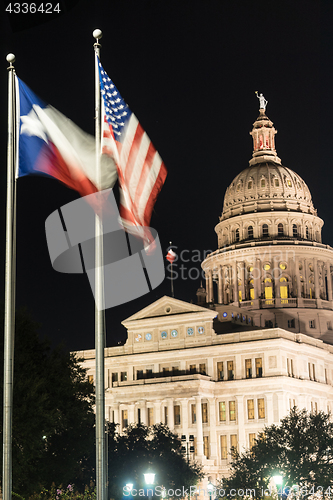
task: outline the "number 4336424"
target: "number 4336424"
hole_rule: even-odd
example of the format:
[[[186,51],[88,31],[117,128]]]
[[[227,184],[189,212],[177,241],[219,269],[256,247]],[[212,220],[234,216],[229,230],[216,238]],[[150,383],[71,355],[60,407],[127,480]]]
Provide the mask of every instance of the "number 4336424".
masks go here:
[[[5,10],[11,14],[26,13],[34,14],[35,13],[41,13],[50,14],[54,12],[58,13],[62,12],[58,3],[54,5],[51,3],[42,3],[38,4],[34,3],[20,3],[16,2],[14,3],[9,3]]]

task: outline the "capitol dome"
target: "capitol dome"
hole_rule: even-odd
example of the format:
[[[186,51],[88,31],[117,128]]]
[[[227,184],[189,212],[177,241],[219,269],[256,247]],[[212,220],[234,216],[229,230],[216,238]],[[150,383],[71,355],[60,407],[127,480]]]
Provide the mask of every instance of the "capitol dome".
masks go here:
[[[313,205],[310,190],[304,181],[297,173],[290,169],[272,161],[264,161],[250,166],[237,175],[225,192],[223,211],[220,220],[224,220],[231,217],[245,213],[275,210],[280,211],[295,211],[309,214],[316,215],[316,211]]]
[[[317,215],[316,211],[313,205],[310,191],[303,179],[297,173],[281,164],[281,160],[277,155],[275,148],[275,137],[276,131],[271,120],[265,115],[265,109],[260,109],[260,115],[254,123],[250,134],[253,139],[253,155],[248,167],[238,174],[227,189],[225,194],[222,214],[220,218],[221,221],[234,216],[252,212],[283,211],[294,211],[308,214]]]

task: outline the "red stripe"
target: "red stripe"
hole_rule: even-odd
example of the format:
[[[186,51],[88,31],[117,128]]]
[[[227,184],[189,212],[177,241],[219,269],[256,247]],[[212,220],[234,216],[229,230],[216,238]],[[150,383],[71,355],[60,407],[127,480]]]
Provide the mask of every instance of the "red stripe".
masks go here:
[[[164,164],[162,162],[159,173],[146,205],[144,212],[143,223],[144,225],[149,226],[151,218],[152,211],[158,195],[162,188],[166,178],[167,174],[167,170]]]
[[[152,166],[156,151],[152,143],[150,142],[146,157],[141,169],[140,179],[139,180],[135,193],[133,197],[134,206],[138,206],[142,193],[146,184],[146,182],[150,175]]]
[[[136,157],[137,157],[144,131],[140,124],[138,124],[130,150],[127,162],[125,167],[123,167],[124,174],[124,178],[127,185],[129,185],[133,171],[135,163]]]

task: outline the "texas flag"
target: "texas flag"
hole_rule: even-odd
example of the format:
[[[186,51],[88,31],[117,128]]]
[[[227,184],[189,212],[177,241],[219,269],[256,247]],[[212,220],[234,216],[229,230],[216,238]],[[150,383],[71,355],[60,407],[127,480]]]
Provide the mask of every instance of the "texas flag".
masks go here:
[[[54,108],[44,102],[35,94],[16,76],[18,131],[18,146],[19,156],[17,177],[33,174],[45,175],[56,178],[69,187],[79,192],[82,197],[102,190],[112,188],[117,180],[117,172],[114,160],[109,155],[101,154],[101,169],[99,182],[95,166],[96,160],[95,138],[83,131],[70,120]]]
[[[170,248],[166,256],[166,259],[172,264],[175,260],[177,256],[177,254]]]

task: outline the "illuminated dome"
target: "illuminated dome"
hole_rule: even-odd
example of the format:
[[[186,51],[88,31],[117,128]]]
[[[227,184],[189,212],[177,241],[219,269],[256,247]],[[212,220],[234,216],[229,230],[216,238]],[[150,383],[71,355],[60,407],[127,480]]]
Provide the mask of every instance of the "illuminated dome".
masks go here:
[[[296,211],[316,215],[316,211],[313,205],[309,188],[301,177],[291,169],[270,161],[264,161],[250,166],[238,174],[227,189],[224,199],[223,211],[220,220],[245,213],[257,212],[274,210],[281,211]]]
[[[253,139],[253,156],[249,163],[249,167],[238,174],[226,190],[221,221],[234,216],[246,213],[269,211],[296,211],[316,215],[308,186],[300,176],[292,170],[281,165],[281,159],[277,156],[274,138],[276,131],[270,119],[266,115],[263,107],[250,133]]]

